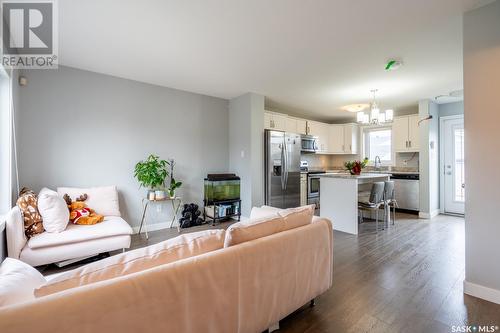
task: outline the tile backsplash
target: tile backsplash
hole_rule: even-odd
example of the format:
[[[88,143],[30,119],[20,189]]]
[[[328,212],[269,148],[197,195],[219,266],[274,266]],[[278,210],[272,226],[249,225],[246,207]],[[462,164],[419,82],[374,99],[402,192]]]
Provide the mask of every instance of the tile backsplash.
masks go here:
[[[310,154],[301,154],[301,160],[305,160],[309,162],[309,167],[315,169],[326,169],[331,168],[335,169],[339,168],[343,168],[344,162],[357,159],[360,160],[360,155],[332,155]],[[419,165],[419,153],[395,153],[395,164],[393,167],[406,169],[411,170],[418,171]]]

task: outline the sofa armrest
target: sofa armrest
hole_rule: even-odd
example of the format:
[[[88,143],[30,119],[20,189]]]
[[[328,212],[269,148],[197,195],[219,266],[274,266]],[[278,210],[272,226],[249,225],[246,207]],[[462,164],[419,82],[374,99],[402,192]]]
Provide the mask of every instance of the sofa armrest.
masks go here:
[[[14,258],[19,259],[21,251],[24,247],[26,245],[27,239],[24,232],[24,224],[21,212],[17,206],[16,206],[10,210],[6,216],[6,230],[7,252],[8,256]]]

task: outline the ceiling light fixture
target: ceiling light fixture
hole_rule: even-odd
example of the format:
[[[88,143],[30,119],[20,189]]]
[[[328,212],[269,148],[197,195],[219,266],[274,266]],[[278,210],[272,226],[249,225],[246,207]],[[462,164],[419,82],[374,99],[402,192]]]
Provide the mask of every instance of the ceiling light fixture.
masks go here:
[[[357,103],[359,104],[355,104],[347,105],[340,108],[342,109],[351,112],[356,113],[364,110],[371,106],[369,105],[371,104],[363,103]]]
[[[389,109],[382,113],[376,102],[376,94],[379,89],[370,90],[373,94],[373,100],[370,106],[370,113],[368,114],[361,112],[357,112],[357,122],[364,124],[368,124],[377,125],[385,123],[392,122],[393,121],[394,113],[392,109]]]

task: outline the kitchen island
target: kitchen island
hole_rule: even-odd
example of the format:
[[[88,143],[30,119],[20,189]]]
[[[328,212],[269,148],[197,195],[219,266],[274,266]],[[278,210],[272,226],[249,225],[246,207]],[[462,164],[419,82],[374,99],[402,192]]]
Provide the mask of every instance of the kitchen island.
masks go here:
[[[360,175],[353,175],[341,173],[326,173],[320,175],[320,216],[330,219],[334,225],[332,229],[352,234],[358,234],[358,194],[361,186],[369,188],[370,183],[389,180],[391,175],[383,173],[363,173]]]

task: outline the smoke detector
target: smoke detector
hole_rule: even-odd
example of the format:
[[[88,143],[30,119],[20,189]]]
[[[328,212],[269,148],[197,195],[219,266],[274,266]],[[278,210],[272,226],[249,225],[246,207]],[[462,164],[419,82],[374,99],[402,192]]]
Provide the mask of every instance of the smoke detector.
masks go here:
[[[386,64],[385,66],[385,70],[388,71],[393,71],[399,69],[403,64],[401,60],[395,59],[389,59]]]

